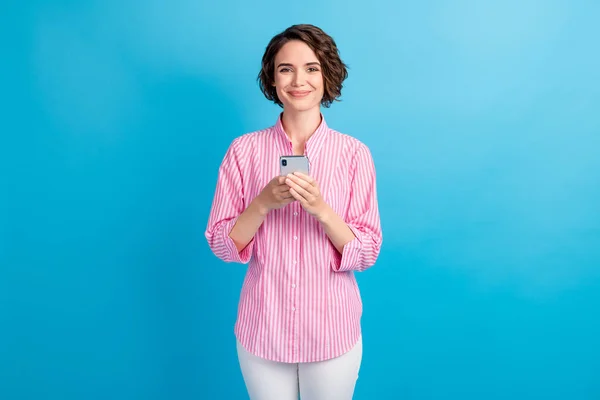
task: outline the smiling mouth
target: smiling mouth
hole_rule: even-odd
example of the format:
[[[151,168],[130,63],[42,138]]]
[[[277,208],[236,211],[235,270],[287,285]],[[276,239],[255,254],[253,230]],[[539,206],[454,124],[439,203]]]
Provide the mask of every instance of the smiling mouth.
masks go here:
[[[293,97],[299,98],[304,97],[310,93],[310,91],[290,91],[292,92],[287,92]]]

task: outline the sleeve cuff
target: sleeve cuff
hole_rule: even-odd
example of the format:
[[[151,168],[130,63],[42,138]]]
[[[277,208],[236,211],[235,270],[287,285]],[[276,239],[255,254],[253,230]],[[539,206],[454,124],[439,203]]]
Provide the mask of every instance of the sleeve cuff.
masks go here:
[[[342,272],[354,270],[358,270],[360,266],[361,253],[363,248],[363,245],[361,239],[361,233],[354,227],[348,223],[349,227],[355,235],[355,238],[346,244],[343,248],[342,255],[332,245],[334,254],[332,262],[332,269],[337,272]]]
[[[227,249],[231,262],[235,262],[244,264],[248,263],[251,257],[254,245],[255,240],[253,238],[244,249],[239,253],[236,245],[229,235],[231,231],[237,222],[237,217],[224,225],[223,230],[223,240]]]

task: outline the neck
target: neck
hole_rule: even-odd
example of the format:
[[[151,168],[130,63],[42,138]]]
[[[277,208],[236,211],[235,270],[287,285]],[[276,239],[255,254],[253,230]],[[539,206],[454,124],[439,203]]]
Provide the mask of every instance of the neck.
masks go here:
[[[284,129],[293,144],[304,144],[316,130],[321,123],[321,115],[319,107],[314,109],[302,112],[297,112],[283,111],[282,122]]]

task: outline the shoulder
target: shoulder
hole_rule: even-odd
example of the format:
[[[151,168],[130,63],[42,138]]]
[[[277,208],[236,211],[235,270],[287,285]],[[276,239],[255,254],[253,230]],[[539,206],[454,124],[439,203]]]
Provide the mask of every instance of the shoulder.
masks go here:
[[[363,142],[357,138],[348,134],[339,132],[338,130],[329,129],[330,136],[337,145],[340,145],[345,148],[346,154],[350,154],[354,157],[359,156],[364,156],[371,157],[371,152],[368,146]]]
[[[272,134],[273,127],[267,128],[245,133],[233,139],[229,147],[238,150],[236,149],[251,147],[259,141],[267,136]]]
[[[256,148],[257,144],[263,140],[260,140],[271,134],[272,127],[267,128],[246,133],[236,137],[231,141],[228,148],[227,153],[238,156],[252,150]]]

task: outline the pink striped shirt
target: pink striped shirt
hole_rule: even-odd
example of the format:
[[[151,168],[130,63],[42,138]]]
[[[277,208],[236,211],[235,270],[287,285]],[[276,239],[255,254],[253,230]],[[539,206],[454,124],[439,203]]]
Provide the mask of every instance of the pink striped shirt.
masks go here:
[[[243,347],[257,356],[280,362],[313,362],[336,357],[350,350],[358,340],[361,333],[362,302],[354,273],[372,267],[379,255],[382,237],[376,190],[376,175],[373,161],[368,147],[356,139],[328,128],[324,119],[305,145],[305,154],[309,159],[312,177],[318,182],[323,198],[348,225],[356,237],[344,247],[341,255],[329,239],[318,221],[305,211],[297,201],[269,213],[252,240],[244,250],[238,252],[229,234],[239,216],[270,180],[279,174],[279,155],[292,155],[292,145],[279,119],[273,127],[240,136],[232,142],[220,166],[214,199],[205,235],[212,252],[225,262],[249,263],[241,291],[234,332]]]

